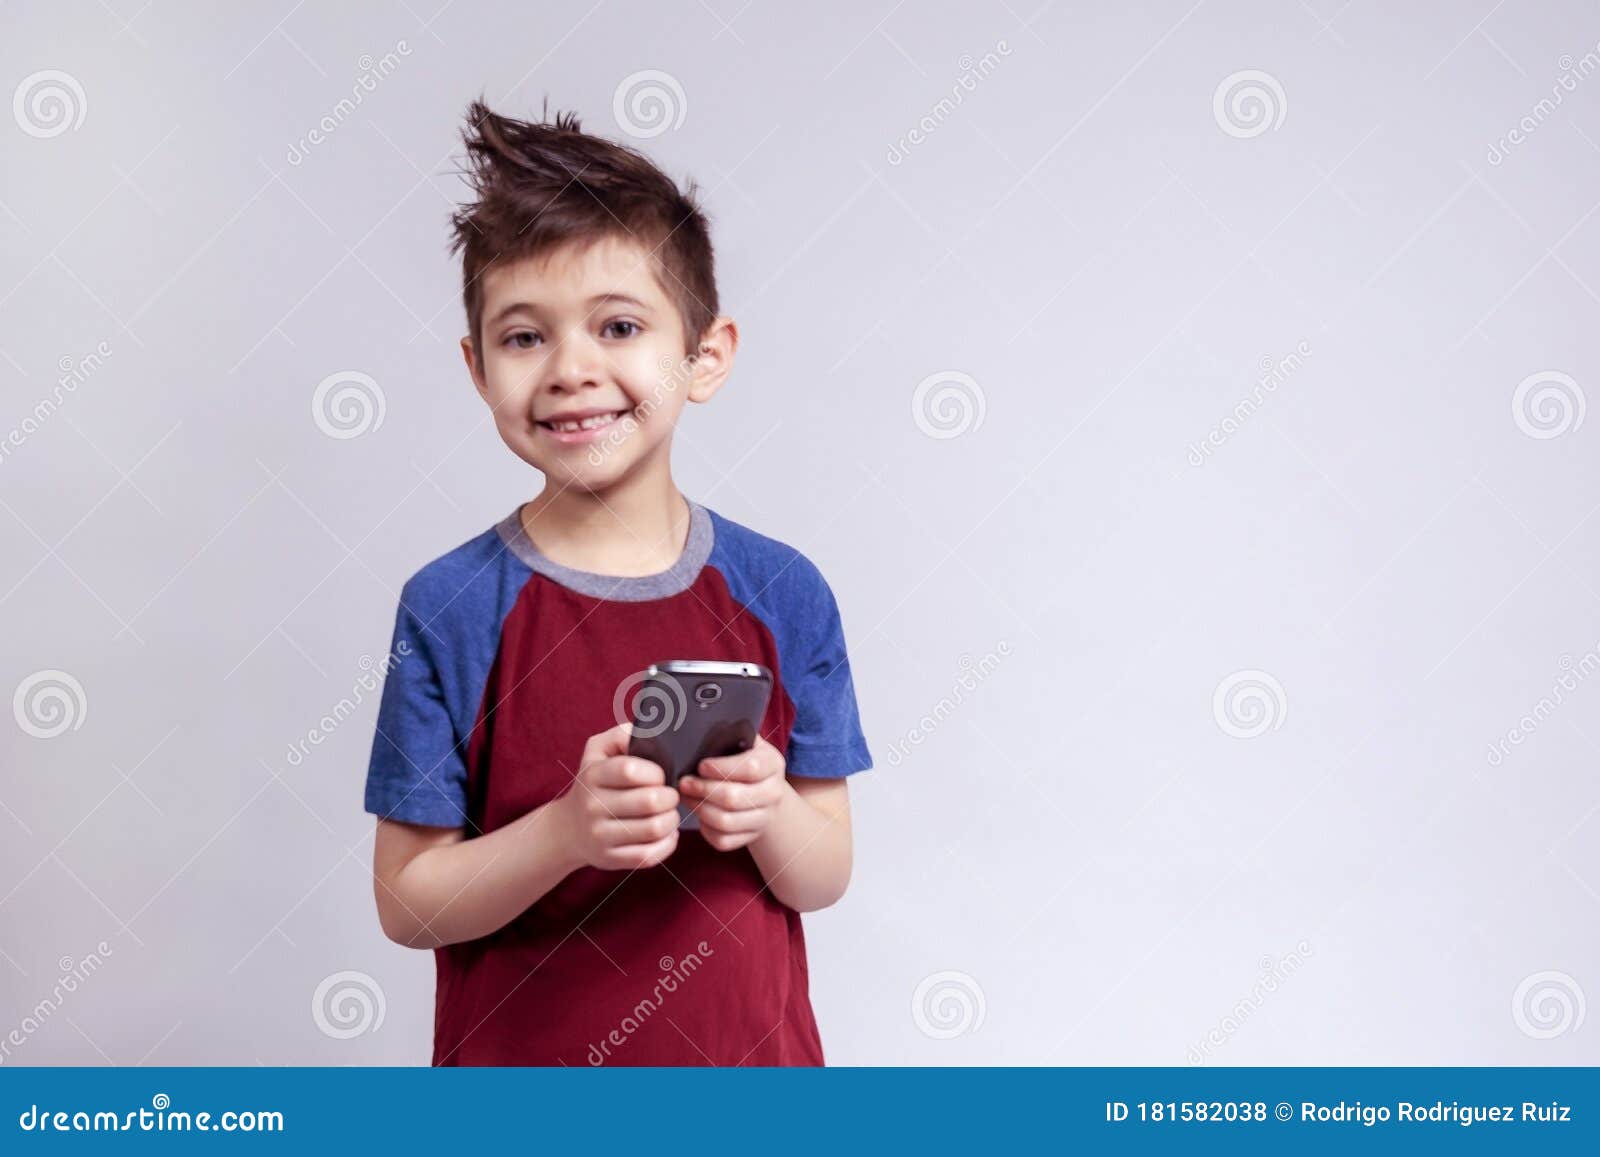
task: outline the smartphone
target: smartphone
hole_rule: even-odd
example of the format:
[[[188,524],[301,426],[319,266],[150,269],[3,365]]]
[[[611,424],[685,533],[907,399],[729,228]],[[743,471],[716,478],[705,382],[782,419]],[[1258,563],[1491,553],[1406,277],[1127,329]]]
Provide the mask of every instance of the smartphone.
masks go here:
[[[628,754],[656,762],[664,769],[666,786],[676,787],[679,776],[694,773],[701,760],[751,750],[759,733],[772,690],[772,672],[756,663],[702,660],[670,660],[649,666],[628,699],[633,724]],[[687,804],[679,803],[680,828],[697,831],[700,823]]]

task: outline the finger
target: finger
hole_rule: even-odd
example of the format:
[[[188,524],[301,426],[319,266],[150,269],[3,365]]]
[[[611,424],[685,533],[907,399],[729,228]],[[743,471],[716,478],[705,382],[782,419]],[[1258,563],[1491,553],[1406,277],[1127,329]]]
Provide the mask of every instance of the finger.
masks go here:
[[[716,780],[700,780],[692,796],[695,800],[708,802],[726,810],[739,811],[768,806],[775,801],[776,792],[765,783],[751,783]]]
[[[655,866],[670,857],[678,845],[679,830],[675,827],[668,835],[658,840],[643,844],[635,844],[612,849],[606,857],[609,866],[618,870],[637,870]]]
[[[760,754],[754,751],[748,751],[727,756],[704,759],[695,771],[706,778],[750,782],[762,779],[772,774],[772,768]]]
[[[727,833],[714,830],[702,832],[708,844],[715,850],[725,852],[736,850],[750,844],[760,835],[756,832]]]
[[[635,756],[617,755],[600,761],[593,769],[590,779],[592,787],[625,788],[665,784],[665,773],[658,763]]]
[[[620,789],[605,789],[595,792],[596,799],[604,811],[617,818],[640,818],[676,810],[679,802],[678,793],[669,787],[655,785]]]
[[[624,819],[610,818],[599,821],[595,830],[600,841],[615,849],[637,844],[646,844],[661,840],[678,829],[679,819],[675,810],[645,817]]]
[[[730,810],[711,803],[702,803],[698,809],[702,827],[709,827],[720,833],[729,834],[762,831],[770,820],[767,809]]]
[[[627,752],[631,736],[631,722],[623,722],[607,730],[592,736],[586,741],[581,763],[586,764],[613,756],[623,755]]]

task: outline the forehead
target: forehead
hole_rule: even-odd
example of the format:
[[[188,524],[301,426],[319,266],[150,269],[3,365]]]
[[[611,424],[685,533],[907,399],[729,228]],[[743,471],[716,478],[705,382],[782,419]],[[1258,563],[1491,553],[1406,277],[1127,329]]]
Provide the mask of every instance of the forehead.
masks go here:
[[[657,280],[656,259],[648,248],[629,238],[608,236],[589,242],[573,242],[537,255],[496,262],[487,269],[481,280],[485,316],[494,314],[495,309],[517,302],[548,306],[576,305],[605,294],[626,294],[649,304],[671,305]]]

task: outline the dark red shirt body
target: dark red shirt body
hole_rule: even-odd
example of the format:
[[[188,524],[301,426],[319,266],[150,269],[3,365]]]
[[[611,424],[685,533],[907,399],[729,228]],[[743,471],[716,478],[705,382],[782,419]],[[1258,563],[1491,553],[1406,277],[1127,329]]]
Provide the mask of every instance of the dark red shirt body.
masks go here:
[[[619,578],[572,570],[545,558],[524,535],[516,515],[425,567],[405,585],[367,782],[367,809],[383,817],[487,834],[566,792],[587,738],[618,723],[618,691],[635,673],[666,659],[722,659],[760,663],[775,674],[761,734],[785,755],[790,776],[839,777],[869,768],[837,606],[822,575],[804,556],[691,502],[690,536],[677,565],[655,576]],[[688,829],[671,857],[656,868],[627,872],[582,867],[493,935],[437,949],[435,1065],[818,1065],[824,1055],[811,1005],[802,917],[773,897],[748,849],[720,853]]]

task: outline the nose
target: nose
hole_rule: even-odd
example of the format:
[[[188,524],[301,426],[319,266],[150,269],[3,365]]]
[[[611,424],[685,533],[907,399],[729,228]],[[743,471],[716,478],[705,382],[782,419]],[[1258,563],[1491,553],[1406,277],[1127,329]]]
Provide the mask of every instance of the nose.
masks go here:
[[[557,390],[577,391],[587,386],[599,385],[603,363],[595,343],[581,332],[569,332],[559,339],[547,362],[547,386]]]

